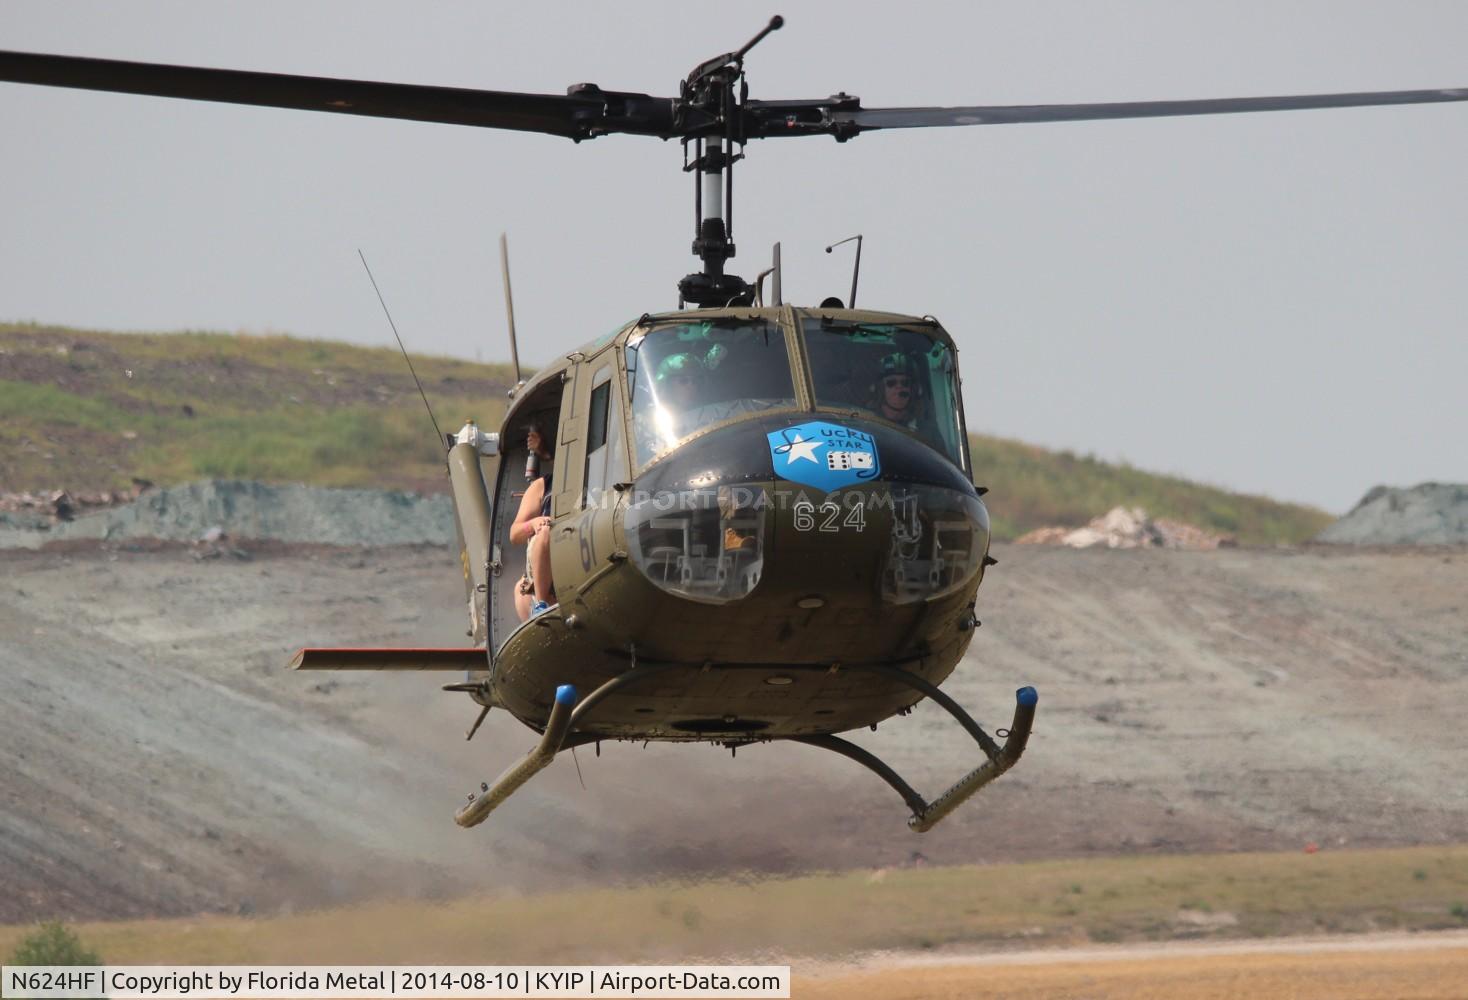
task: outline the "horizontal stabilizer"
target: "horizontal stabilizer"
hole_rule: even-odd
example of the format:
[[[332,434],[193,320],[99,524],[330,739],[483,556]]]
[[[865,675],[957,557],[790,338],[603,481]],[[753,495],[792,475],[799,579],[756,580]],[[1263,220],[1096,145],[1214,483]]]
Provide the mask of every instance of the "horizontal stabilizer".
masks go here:
[[[302,648],[293,657],[289,668],[297,670],[378,670],[401,671],[459,671],[488,670],[487,651],[481,647],[463,648]]]

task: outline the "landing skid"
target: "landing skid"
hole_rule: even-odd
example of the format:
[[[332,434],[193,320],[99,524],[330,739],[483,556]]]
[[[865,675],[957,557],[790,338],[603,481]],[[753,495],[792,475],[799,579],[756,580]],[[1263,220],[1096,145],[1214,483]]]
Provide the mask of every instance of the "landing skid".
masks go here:
[[[832,751],[864,765],[897,791],[912,812],[907,825],[916,832],[927,832],[979,790],[1013,767],[1025,750],[1032,728],[1038,697],[1036,689],[1027,685],[1016,692],[1016,709],[1002,747],[980,727],[964,709],[932,683],[909,672],[882,665],[849,665],[844,669],[865,670],[912,687],[947,710],[974,739],[986,758],[930,803],[878,756],[848,740],[832,735],[777,737],[768,741],[785,740]],[[466,828],[478,825],[513,793],[553,760],[561,750],[600,740],[600,735],[573,732],[577,724],[603,699],[620,688],[681,665],[665,662],[640,664],[602,683],[578,704],[578,694],[572,685],[559,686],[542,738],[528,755],[501,774],[493,784],[484,783],[455,814],[455,822]]]
[[[492,785],[481,784],[481,794],[470,794],[467,802],[455,815],[456,824],[466,828],[478,825],[499,805],[537,773],[549,764],[566,743],[572,720],[573,706],[577,699],[577,693],[573,685],[561,685],[557,690],[551,713],[540,742],[527,756],[503,772]]]
[[[930,803],[879,757],[850,741],[831,735],[788,737],[789,741],[830,750],[862,764],[889,784],[904,800],[912,812],[907,824],[915,832],[927,832],[975,793],[1011,768],[1023,753],[1030,734],[1038,698],[1036,690],[1028,686],[1017,690],[1015,713],[1005,744],[1001,747],[985,734],[961,708],[950,701],[944,705],[974,736],[986,755],[986,759]]]

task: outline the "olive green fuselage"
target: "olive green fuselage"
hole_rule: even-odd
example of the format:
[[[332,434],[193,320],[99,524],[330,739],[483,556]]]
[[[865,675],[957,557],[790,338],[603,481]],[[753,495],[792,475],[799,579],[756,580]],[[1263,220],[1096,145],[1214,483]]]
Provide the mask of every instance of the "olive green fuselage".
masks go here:
[[[466,541],[463,560],[472,603],[480,586],[479,613],[489,661],[481,700],[503,707],[537,730],[544,727],[559,685],[573,684],[582,697],[638,664],[664,667],[609,695],[577,721],[576,732],[613,738],[728,741],[830,733],[876,724],[921,700],[917,690],[861,667],[883,664],[938,684],[953,670],[973,636],[973,606],[988,549],[988,518],[969,474],[960,413],[930,413],[903,423],[890,419],[862,393],[880,392],[881,371],[865,375],[879,357],[889,376],[902,352],[936,372],[924,402],[958,407],[952,343],[934,321],[881,313],[776,308],[685,312],[643,319],[543,370],[518,393],[500,434],[499,456],[481,463],[492,504],[489,551],[482,556]],[[513,605],[525,555],[509,538],[526,487],[524,430],[535,415],[554,412],[557,430],[550,501],[550,553],[557,604],[522,624]],[[672,392],[649,371],[658,355],[686,357],[691,345],[704,382],[732,393],[742,378],[762,395],[703,406],[671,447],[648,446],[649,395]],[[789,369],[790,391],[763,388],[752,370],[777,352]],[[813,374],[809,356],[817,350],[844,351]],[[847,364],[839,380],[825,370]]]

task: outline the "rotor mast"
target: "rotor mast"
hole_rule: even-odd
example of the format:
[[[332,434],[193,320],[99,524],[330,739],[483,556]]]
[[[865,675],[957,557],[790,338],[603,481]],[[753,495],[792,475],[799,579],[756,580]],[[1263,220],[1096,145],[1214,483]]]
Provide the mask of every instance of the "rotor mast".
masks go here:
[[[744,154],[735,150],[746,142],[743,113],[749,91],[744,79],[743,58],[764,37],[783,26],[783,18],[777,15],[753,38],[740,49],[706,61],[695,68],[681,86],[679,110],[686,124],[705,122],[706,134],[683,137],[685,170],[695,174],[695,232],[691,252],[703,262],[703,271],[686,275],[679,283],[680,302],[708,308],[752,303],[754,289],[740,276],[724,273],[725,262],[737,252],[733,240],[733,166]]]

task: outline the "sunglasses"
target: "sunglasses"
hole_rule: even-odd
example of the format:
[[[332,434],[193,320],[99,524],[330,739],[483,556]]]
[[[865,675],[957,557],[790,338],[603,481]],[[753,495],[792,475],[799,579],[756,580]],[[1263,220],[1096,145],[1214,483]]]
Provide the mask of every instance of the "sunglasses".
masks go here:
[[[884,385],[888,388],[894,388],[898,387],[905,388],[910,388],[912,385],[912,379],[906,376],[889,376],[884,379]]]

